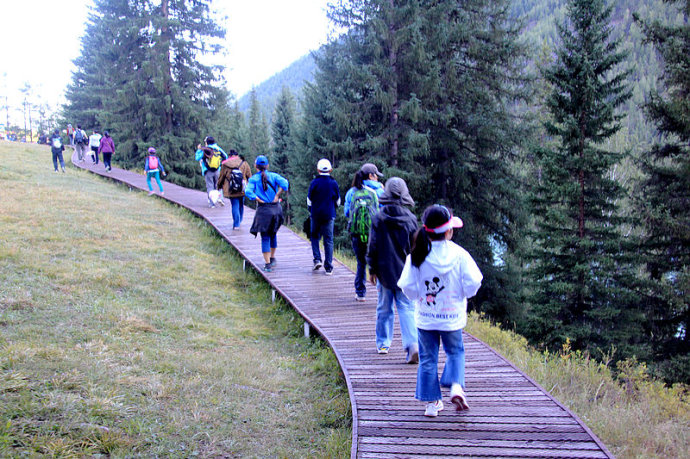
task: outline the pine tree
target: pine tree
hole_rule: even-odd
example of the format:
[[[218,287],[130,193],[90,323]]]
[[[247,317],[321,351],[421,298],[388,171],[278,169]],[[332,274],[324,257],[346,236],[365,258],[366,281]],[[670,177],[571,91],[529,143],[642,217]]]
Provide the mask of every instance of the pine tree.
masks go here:
[[[619,42],[611,38],[611,8],[602,0],[568,0],[566,21],[559,25],[560,42],[553,65],[544,71],[544,76],[554,88],[546,103],[553,119],[544,125],[557,144],[554,148],[542,148],[536,152],[542,174],[534,189],[533,200],[537,229],[534,234],[536,248],[531,268],[534,282],[526,334],[536,343],[559,347],[569,338],[576,349],[609,349],[614,345],[620,358],[642,351],[639,345],[641,316],[631,293],[631,252],[619,231],[625,220],[620,214],[617,203],[623,196],[622,186],[609,176],[611,168],[621,160],[622,154],[604,149],[603,144],[620,129],[621,115],[615,112],[631,95],[626,79],[631,70],[621,69],[626,57]]]
[[[284,86],[275,107],[273,119],[271,128],[273,145],[272,162],[273,167],[280,172],[290,181],[292,176],[289,166],[289,160],[290,156],[295,154],[295,124],[296,102],[291,92],[287,86]],[[288,193],[286,200],[286,220],[287,224],[292,224],[292,203]]]
[[[268,155],[270,150],[270,141],[268,131],[268,126],[264,115],[261,109],[255,90],[253,88],[250,95],[251,104],[250,105],[248,125],[248,155],[247,160],[253,162],[258,155]],[[271,158],[268,160],[272,162]]]
[[[644,175],[637,197],[636,205],[644,233],[640,250],[646,270],[645,287],[642,294],[648,319],[645,323],[652,347],[653,370],[670,381],[690,383],[690,335],[687,331],[690,321],[690,305],[688,300],[690,287],[690,81],[687,76],[690,65],[690,0],[678,0],[670,3],[678,4],[684,20],[678,25],[664,24],[657,21],[644,22],[638,16],[636,20],[643,26],[648,41],[654,45],[664,60],[664,72],[660,84],[664,92],[650,92],[645,109],[649,119],[655,123],[662,140],[642,157]]]

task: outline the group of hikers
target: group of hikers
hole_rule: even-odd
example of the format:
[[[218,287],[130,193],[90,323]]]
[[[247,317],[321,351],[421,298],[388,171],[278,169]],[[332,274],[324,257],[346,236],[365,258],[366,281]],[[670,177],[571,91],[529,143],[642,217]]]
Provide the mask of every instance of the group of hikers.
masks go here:
[[[378,354],[388,354],[392,344],[395,316],[397,310],[407,363],[418,364],[415,398],[426,403],[424,416],[435,417],[443,408],[441,387],[450,387],[450,401],[459,410],[469,409],[465,392],[465,358],[462,331],[467,322],[467,300],[477,293],[483,277],[476,263],[467,251],[452,241],[453,232],[462,227],[464,223],[445,206],[436,204],[426,208],[421,217],[421,227],[410,209],[415,203],[403,178],[392,177],[382,183],[383,175],[373,163],[364,163],[356,173],[342,203],[338,183],[331,175],[333,168],[330,160],[323,158],[316,163],[317,175],[310,184],[307,194],[307,204],[310,215],[306,229],[311,242],[314,273],[323,268],[326,275],[333,274],[333,235],[337,208],[343,204],[352,246],[357,262],[354,284],[355,302],[365,302],[367,293],[366,270],[368,265],[369,280],[377,288],[376,327],[376,349]],[[238,231],[243,218],[244,198],[258,203],[249,233],[260,236],[265,272],[272,273],[276,266],[277,233],[283,222],[281,195],[289,190],[288,179],[270,170],[268,158],[261,154],[254,162],[254,174],[245,159],[232,148],[227,154],[212,137],[208,136],[195,152],[205,182],[209,207],[225,206],[225,198],[231,202],[233,229]],[[161,175],[166,173],[154,147],[149,147],[144,165],[149,193],[153,193],[151,179],[155,178],[162,195]],[[438,378],[438,361],[441,342],[447,357],[442,376]],[[106,131],[94,155],[104,151],[103,140],[109,138]],[[319,247],[322,239],[324,248],[324,258]]]
[[[368,265],[369,280],[377,288],[376,327],[376,349],[379,354],[387,355],[392,344],[395,315],[397,309],[407,364],[418,364],[415,398],[426,403],[424,415],[434,417],[443,409],[441,387],[450,387],[450,400],[457,410],[469,409],[464,389],[465,383],[465,357],[462,333],[467,321],[467,299],[477,294],[483,277],[471,255],[452,241],[453,232],[463,226],[463,222],[443,205],[432,205],[423,211],[421,228],[410,209],[415,203],[403,178],[392,177],[382,183],[383,175],[373,163],[362,164],[342,202],[338,183],[331,175],[333,168],[330,160],[323,158],[316,163],[317,175],[309,185],[306,201],[310,216],[305,228],[311,243],[314,273],[323,268],[326,275],[333,274],[334,225],[338,206],[343,205],[352,246],[357,263],[354,285],[356,303],[366,301],[366,270]],[[209,207],[224,206],[226,198],[232,202],[233,231],[239,229],[243,214],[243,198],[258,202],[250,233],[261,236],[261,250],[264,260],[264,271],[270,274],[276,267],[277,233],[283,222],[281,194],[289,190],[288,179],[270,170],[268,158],[260,154],[253,163],[256,171],[253,175],[247,162],[233,149],[227,155],[212,137],[206,137],[204,146],[198,145],[195,158],[200,163],[206,186]],[[447,356],[442,376],[438,378],[438,359],[441,342]],[[323,259],[320,246],[322,239],[324,250]]]
[[[83,162],[86,160],[87,148],[91,151],[90,156],[93,164],[99,164],[99,155],[103,154],[103,162],[106,172],[112,171],[111,159],[115,149],[114,143],[107,130],[101,135],[98,130],[93,130],[90,136],[78,124],[75,129],[69,123],[66,131],[69,140],[69,144],[74,147],[79,162]],[[55,129],[49,138],[49,143],[51,148],[54,172],[59,172],[58,165],[64,173],[65,171],[65,164],[63,154],[65,147],[62,137],[58,129]]]

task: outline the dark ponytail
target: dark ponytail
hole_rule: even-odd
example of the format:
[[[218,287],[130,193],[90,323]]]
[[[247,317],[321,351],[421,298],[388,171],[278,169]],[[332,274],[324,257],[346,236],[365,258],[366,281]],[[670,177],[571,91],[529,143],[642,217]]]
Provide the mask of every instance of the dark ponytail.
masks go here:
[[[269,184],[268,186],[269,183],[266,171],[266,166],[256,165],[257,169],[259,170],[261,174],[261,178],[262,186],[264,191],[267,191]]]
[[[433,241],[444,240],[446,236],[445,233],[428,233],[423,226],[416,231],[413,237],[411,252],[410,253],[412,265],[419,268],[431,251],[431,242]]]
[[[360,170],[356,172],[351,186],[352,188],[361,189],[363,188],[364,174],[361,170]]]

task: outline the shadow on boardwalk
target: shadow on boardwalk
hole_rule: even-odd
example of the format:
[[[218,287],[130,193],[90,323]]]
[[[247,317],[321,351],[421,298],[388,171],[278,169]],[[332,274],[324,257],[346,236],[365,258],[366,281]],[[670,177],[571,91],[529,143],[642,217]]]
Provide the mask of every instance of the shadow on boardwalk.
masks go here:
[[[165,199],[184,207],[205,220],[255,268],[266,280],[332,347],[342,368],[350,395],[353,416],[351,457],[372,458],[395,457],[541,457],[604,458],[613,456],[584,423],[532,380],[482,342],[465,333],[467,395],[471,407],[470,411],[456,412],[447,407],[436,419],[423,417],[424,405],[413,398],[416,380],[416,366],[406,364],[398,327],[389,355],[377,355],[374,338],[376,298],[372,295],[363,303],[355,302],[353,289],[354,273],[334,259],[334,276],[325,276],[322,271],[313,272],[310,243],[283,226],[279,232],[276,270],[270,274],[262,272],[263,261],[258,242],[249,232],[254,211],[247,208],[240,231],[232,231],[232,220],[229,207],[208,208],[206,193],[164,182]],[[75,166],[142,190],[148,190],[145,176],[116,168],[107,174],[101,164],[91,166],[90,161],[79,163],[72,157]]]

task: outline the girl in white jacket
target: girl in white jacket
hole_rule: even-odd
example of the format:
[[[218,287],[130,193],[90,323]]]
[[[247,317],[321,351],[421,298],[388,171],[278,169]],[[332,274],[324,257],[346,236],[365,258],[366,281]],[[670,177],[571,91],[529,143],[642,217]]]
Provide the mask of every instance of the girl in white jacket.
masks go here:
[[[426,209],[422,217],[423,226],[415,233],[411,253],[407,258],[398,285],[407,297],[415,301],[415,316],[418,333],[420,360],[418,370],[415,398],[428,403],[424,415],[434,417],[443,409],[441,386],[450,387],[450,399],[458,410],[469,409],[464,391],[465,381],[465,357],[462,333],[467,321],[467,298],[474,296],[480,287],[483,276],[470,254],[451,240],[454,228],[461,228],[464,223],[444,206],[434,205]],[[438,377],[438,360],[441,341],[447,357],[440,383]]]

